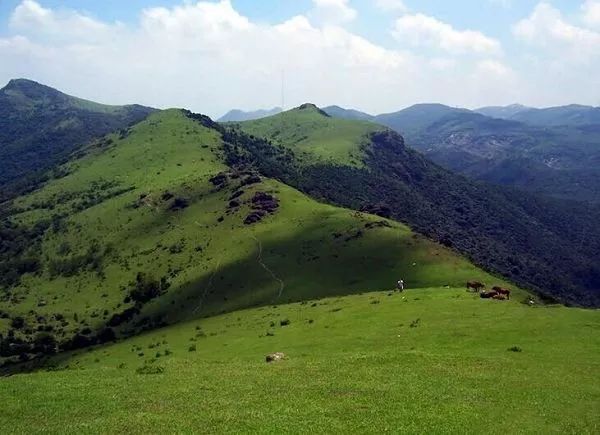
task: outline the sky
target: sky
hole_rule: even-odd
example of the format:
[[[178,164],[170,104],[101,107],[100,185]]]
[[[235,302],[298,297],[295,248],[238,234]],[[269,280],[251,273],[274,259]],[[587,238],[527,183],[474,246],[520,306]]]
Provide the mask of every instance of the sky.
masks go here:
[[[0,0],[0,87],[13,78],[29,78],[77,96],[109,104],[139,103],[161,108],[184,107],[216,118],[232,108],[247,110],[280,106],[290,108],[308,101],[323,106],[334,104],[376,114],[395,111],[415,103],[436,102],[466,108],[517,103],[540,107],[577,103],[600,106],[600,0],[147,0]]]

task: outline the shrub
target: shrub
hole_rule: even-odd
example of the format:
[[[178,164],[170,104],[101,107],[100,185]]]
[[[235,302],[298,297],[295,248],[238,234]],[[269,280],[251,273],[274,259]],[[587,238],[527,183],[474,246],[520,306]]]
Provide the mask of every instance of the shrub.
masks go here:
[[[16,317],[11,320],[11,327],[15,328],[16,329],[22,329],[25,325],[25,320],[23,317],[19,316]]]
[[[280,326],[286,326],[290,325],[291,321],[288,319],[282,319],[280,322]]]
[[[136,373],[139,374],[145,374],[143,375],[152,374],[162,374],[164,371],[164,367],[159,366],[145,365],[136,369]]]
[[[521,348],[518,346],[513,346],[507,349],[507,350],[511,352],[522,352],[522,348]]]
[[[188,348],[189,353],[190,352],[194,352],[198,349],[196,349],[196,345],[194,344],[192,345]]]
[[[159,297],[168,286],[166,280],[157,281],[157,280],[143,272],[138,272],[135,283],[133,284],[134,288],[130,292],[130,299],[141,304],[146,303],[153,299]]]

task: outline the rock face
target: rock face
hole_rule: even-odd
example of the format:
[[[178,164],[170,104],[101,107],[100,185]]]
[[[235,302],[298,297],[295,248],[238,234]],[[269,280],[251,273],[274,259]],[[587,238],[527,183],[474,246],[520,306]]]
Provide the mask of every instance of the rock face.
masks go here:
[[[272,195],[265,192],[256,192],[251,201],[251,207],[253,211],[247,216],[244,222],[246,225],[250,225],[259,221],[268,214],[273,214],[278,209],[279,205],[279,200]]]
[[[256,210],[261,210],[265,211],[269,213],[273,213],[279,206],[279,202],[277,198],[267,193],[263,192],[256,192],[254,196],[251,201],[252,203],[252,208]]]
[[[281,361],[284,359],[285,359],[285,354],[281,352],[275,352],[277,353],[268,354],[266,357],[266,362],[269,363]]]

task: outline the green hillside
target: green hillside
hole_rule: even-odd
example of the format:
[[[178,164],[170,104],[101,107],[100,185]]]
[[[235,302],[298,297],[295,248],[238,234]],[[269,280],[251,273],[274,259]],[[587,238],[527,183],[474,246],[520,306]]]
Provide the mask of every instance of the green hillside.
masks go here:
[[[346,163],[355,166],[362,166],[362,156],[358,146],[363,142],[367,142],[369,134],[375,132],[384,130],[381,126],[365,121],[344,120],[332,118],[312,104],[305,104],[296,109],[291,110],[278,115],[234,125],[238,126],[243,125],[243,129],[246,133],[269,138],[273,143],[287,147],[295,152],[296,156],[311,163],[322,162]]]
[[[227,167],[223,137],[212,121],[176,109],[157,113],[125,132],[107,137],[85,148],[59,170],[61,177],[50,180],[44,187],[5,206],[0,263],[3,291],[0,309],[5,315],[0,324],[4,338],[1,356],[24,360],[50,350],[75,348],[184,320],[253,306],[391,288],[401,276],[412,287],[463,286],[468,279],[504,284],[479,270],[452,251],[411,232],[406,226],[376,216],[321,204],[276,180],[263,177],[250,169]]]
[[[137,105],[123,106],[114,106],[104,105],[70,96],[51,88],[29,80],[17,79],[9,82],[4,88],[0,89],[0,202],[28,189],[33,182],[39,182],[42,178],[40,172],[44,172],[65,159],[72,151],[93,139],[129,126],[143,120],[153,109]]]
[[[495,271],[523,285],[549,296],[577,305],[600,306],[600,227],[591,223],[600,221],[600,208],[582,204],[562,202],[475,182],[441,168],[407,146],[401,136],[376,124],[332,118],[312,105],[308,104],[282,114],[260,120],[234,124],[234,128],[249,134],[267,139],[267,143],[256,140],[241,146],[227,148],[228,160],[231,164],[254,164],[265,174],[278,179],[315,197],[347,208],[369,210],[405,223],[418,232],[457,250],[488,270]]]
[[[599,338],[600,318],[597,311],[551,307],[529,307],[521,304],[483,300],[460,289],[409,289],[402,294],[374,293],[247,310],[169,327],[89,352],[77,352],[54,359],[52,369],[0,379],[0,399],[4,404],[0,424],[11,432],[92,433],[204,432],[301,433],[307,432],[410,433],[597,433],[600,426]],[[283,351],[287,358],[282,362],[265,364],[266,354]]]

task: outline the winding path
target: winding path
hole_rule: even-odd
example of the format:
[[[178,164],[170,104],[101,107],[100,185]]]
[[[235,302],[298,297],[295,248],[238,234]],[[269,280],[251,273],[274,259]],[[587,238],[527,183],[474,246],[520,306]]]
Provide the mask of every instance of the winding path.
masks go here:
[[[282,295],[283,291],[285,287],[285,282],[281,279],[263,262],[262,255],[262,245],[260,241],[253,235],[250,237],[255,240],[258,246],[258,254],[257,259],[262,268],[270,274],[273,279],[279,283],[279,290],[277,298],[278,300]]]
[[[216,266],[215,266],[207,284],[205,288],[199,303],[198,305],[193,311],[194,315],[197,311],[201,309],[203,303],[208,293],[212,287],[213,281],[214,278],[220,266],[221,260],[220,258],[217,262]]]

